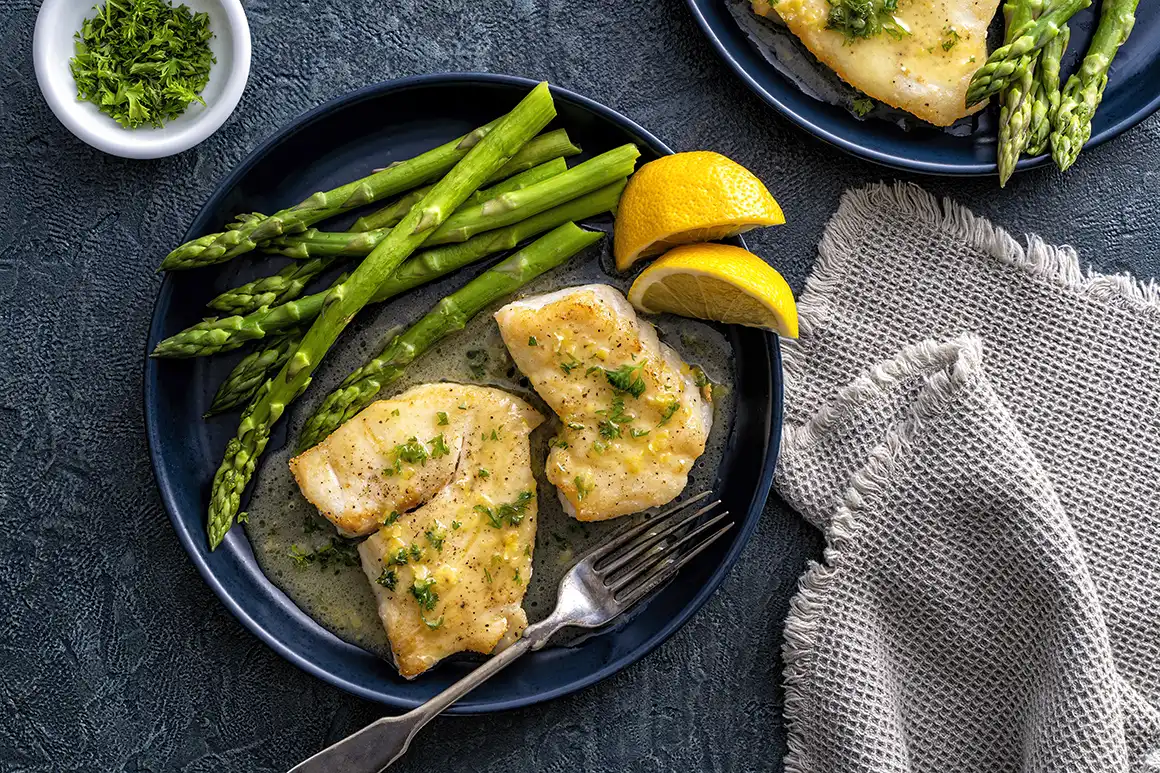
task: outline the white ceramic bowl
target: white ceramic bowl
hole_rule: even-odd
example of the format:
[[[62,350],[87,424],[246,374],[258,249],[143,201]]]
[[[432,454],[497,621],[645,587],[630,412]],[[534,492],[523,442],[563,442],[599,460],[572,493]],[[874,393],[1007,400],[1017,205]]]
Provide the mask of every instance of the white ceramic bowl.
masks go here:
[[[111,117],[101,112],[94,103],[77,100],[77,88],[68,64],[75,51],[74,37],[86,17],[92,17],[94,3],[101,4],[101,0],[44,0],[38,15],[33,40],[33,58],[39,86],[53,113],[76,136],[91,146],[117,156],[140,159],[158,158],[181,152],[203,141],[221,126],[233,111],[241,97],[248,77],[251,57],[251,43],[248,25],[240,0],[183,0],[192,11],[208,12],[212,38],[209,45],[217,60],[211,69],[208,82],[202,93],[207,105],[192,103],[182,115],[158,129],[147,125],[132,129],[123,128]]]

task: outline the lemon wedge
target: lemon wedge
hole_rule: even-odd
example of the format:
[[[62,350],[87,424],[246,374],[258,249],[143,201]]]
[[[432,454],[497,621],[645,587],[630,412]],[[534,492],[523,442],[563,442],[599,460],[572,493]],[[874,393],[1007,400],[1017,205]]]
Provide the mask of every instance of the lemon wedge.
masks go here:
[[[722,239],[759,227],[784,224],[785,220],[781,208],[762,182],[744,167],[716,152],[696,151],[665,156],[644,165],[630,178],[617,207],[614,247],[617,268],[623,271],[639,260],[657,255],[676,245]]]
[[[663,255],[639,275],[630,288],[628,298],[634,307],[645,314],[667,312],[683,316],[766,329],[790,339],[798,336],[798,316],[792,291],[782,276],[762,259],[744,249],[723,244],[705,243],[676,247]]]

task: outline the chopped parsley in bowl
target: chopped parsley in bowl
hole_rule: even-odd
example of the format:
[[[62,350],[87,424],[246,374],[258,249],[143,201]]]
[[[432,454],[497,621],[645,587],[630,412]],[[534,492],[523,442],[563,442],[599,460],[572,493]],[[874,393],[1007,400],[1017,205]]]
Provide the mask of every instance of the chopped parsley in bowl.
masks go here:
[[[86,19],[76,35],[76,54],[70,61],[70,69],[77,84],[78,98],[92,102],[126,129],[148,124],[159,128],[167,121],[181,115],[192,102],[206,103],[200,94],[208,82],[211,66],[217,61],[209,45],[212,33],[207,12],[193,12],[184,4],[174,7],[164,0],[108,0],[103,6],[94,6],[94,16]]]
[[[43,0],[38,16],[33,41],[33,56],[38,84],[50,108],[65,127],[87,144],[113,155],[138,159],[157,158],[179,153],[203,141],[225,122],[239,102],[249,75],[251,48],[249,28],[240,0],[186,0],[180,5],[171,5],[169,0],[95,0],[51,0]]]

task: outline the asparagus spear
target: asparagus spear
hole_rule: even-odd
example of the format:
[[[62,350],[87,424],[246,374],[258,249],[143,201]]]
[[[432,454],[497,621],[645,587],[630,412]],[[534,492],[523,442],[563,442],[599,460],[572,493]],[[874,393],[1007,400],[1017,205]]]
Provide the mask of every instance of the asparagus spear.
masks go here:
[[[301,203],[267,217],[254,213],[239,216],[224,232],[200,237],[177,248],[162,263],[161,270],[186,269],[223,262],[252,250],[262,241],[286,233],[294,233],[324,219],[402,192],[440,176],[453,166],[483,136],[495,126],[492,122],[464,136],[411,159],[396,163],[371,175],[327,192],[316,193]],[[536,166],[547,158],[578,153],[564,130],[555,130],[535,139],[491,175],[488,182],[498,181]]]
[[[300,329],[294,328],[285,334],[275,338],[266,346],[249,354],[239,362],[223,382],[217,391],[210,407],[205,416],[208,417],[248,403],[260,387],[284,365],[301,341],[302,333]]]
[[[270,240],[263,249],[268,252],[298,259],[304,259],[322,256],[364,256],[389,233],[389,227],[384,226],[371,229],[353,227],[347,232],[325,232],[310,228],[304,233]],[[492,187],[475,192],[463,206],[480,202],[509,191],[518,190],[566,171],[568,166],[562,158],[558,158],[516,175]],[[389,226],[396,224],[415,202],[411,197],[416,193],[430,191],[429,185],[408,194],[387,207],[359,221],[355,225],[382,222]]]
[[[353,272],[350,277],[330,290],[322,311],[278,374],[263,384],[243,414],[235,437],[228,442],[222,462],[213,479],[207,522],[210,550],[220,544],[234,521],[243,492],[268,441],[272,427],[280,419],[287,406],[308,387],[314,369],[355,315],[370,301],[380,285],[439,227],[446,218],[556,115],[547,83],[541,83],[479,140],[473,143],[469,151]]]
[[[1086,8],[1091,4],[1091,0],[1055,0],[1041,16],[1014,33],[1013,41],[995,50],[981,68],[975,72],[968,88],[965,101],[968,107],[976,104],[1006,88],[1030,66],[1033,58],[1032,54],[1043,47],[1061,32],[1062,28],[1075,13]]]
[[[628,144],[599,155],[560,174],[522,189],[507,192],[476,205],[461,207],[427,241],[427,246],[463,241],[477,234],[514,223],[632,174],[639,152],[635,145]],[[365,255],[390,234],[390,228],[358,233],[326,232],[311,229],[303,233],[272,240],[267,250],[284,256],[300,259],[323,257]]]
[[[1032,107],[1028,142],[1024,152],[1029,156],[1038,156],[1047,150],[1050,138],[1051,128],[1060,103],[1060,75],[1061,61],[1070,40],[1070,28],[1064,25],[1059,34],[1042,49],[1036,71],[1034,98]]]
[[[1063,89],[1051,136],[1052,155],[1058,167],[1064,171],[1073,164],[1091,134],[1091,121],[1101,101],[1107,83],[1110,66],[1119,49],[1128,38],[1134,26],[1136,10],[1139,0],[1104,0],[1098,25],[1087,53],[1078,71],[1070,77]]]
[[[1031,95],[1035,81],[1035,71],[1040,53],[1034,52],[1031,61],[1000,95],[1000,120],[997,150],[997,163],[1000,186],[1004,187],[1013,172],[1027,142],[1033,102]],[[1007,43],[1011,42],[1015,34],[1041,14],[1045,0],[1009,0],[1004,6],[1006,25]]]
[[[485,200],[489,196],[523,187],[563,172],[568,168],[562,156],[547,161],[506,179],[491,188],[478,191],[468,198],[468,203],[474,203]],[[424,186],[407,194],[377,211],[358,219],[348,230],[352,232],[368,231],[395,225],[418,200],[429,190],[431,186]],[[569,142],[567,155],[577,154],[581,150]],[[552,132],[542,136],[547,137],[557,132]]]
[[[336,262],[336,258],[318,258],[290,264],[274,275],[261,278],[229,290],[217,296],[207,304],[209,308],[226,314],[237,315],[244,315],[256,310],[292,300],[298,297],[309,282],[327,270]]]
[[[568,170],[567,162],[562,158],[555,158],[508,178],[490,187],[478,190],[466,199],[465,205],[474,205],[507,192],[521,190],[530,186],[561,174]]]
[[[620,146],[581,163],[561,174],[519,190],[507,192],[481,203],[455,211],[432,235],[429,243],[433,245],[464,241],[479,233],[515,223],[582,195],[610,184],[633,173],[636,161],[640,154],[636,145],[630,143]]]
[[[275,238],[266,243],[263,247],[264,252],[302,260],[326,257],[355,256],[360,257],[368,254],[390,234],[391,228],[380,228],[368,231],[356,232],[330,232],[311,228],[301,233]]]
[[[461,330],[471,318],[494,302],[509,295],[539,275],[563,263],[575,254],[599,240],[603,234],[582,229],[570,222],[557,228],[480,275],[460,289],[443,299],[421,319],[390,342],[380,354],[349,375],[335,391],[330,394],[306,421],[299,439],[299,451],[315,445],[373,401],[382,388],[399,379],[410,364],[433,345],[455,331]]]
[[[404,191],[438,177],[454,165],[497,124],[492,122],[448,143],[413,158],[392,165],[378,172],[326,192],[318,192],[296,205],[259,220],[242,221],[212,239],[202,237],[177,248],[168,255],[161,265],[162,270],[186,269],[223,262],[255,248],[258,242],[296,229],[349,210]]]
[[[466,241],[422,251],[403,264],[377,291],[371,302],[381,302],[413,288],[425,284],[484,257],[513,248],[520,242],[570,221],[579,221],[614,209],[627,181],[621,180],[613,184],[515,224],[482,234]],[[257,340],[313,319],[320,311],[328,294],[324,291],[271,308],[258,310],[249,314],[201,322],[159,343],[151,356],[167,358],[190,358],[234,350],[252,340]]]

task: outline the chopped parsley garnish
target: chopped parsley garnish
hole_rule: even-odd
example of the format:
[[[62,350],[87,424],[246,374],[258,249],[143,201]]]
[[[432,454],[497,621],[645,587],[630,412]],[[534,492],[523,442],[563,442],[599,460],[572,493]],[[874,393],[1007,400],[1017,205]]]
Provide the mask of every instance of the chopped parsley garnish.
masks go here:
[[[578,501],[582,501],[593,491],[594,486],[586,481],[579,475],[574,478],[574,483],[577,490],[577,497]]]
[[[909,34],[909,30],[893,15],[897,12],[898,0],[829,0],[830,6],[826,27],[843,33],[849,42],[859,38],[870,38],[884,32],[897,39]]]
[[[411,587],[410,591],[422,610],[427,611],[432,611],[435,607],[439,598],[438,594],[434,587],[436,581],[433,577],[428,579],[416,580]]]
[[[488,583],[492,583],[493,579],[490,573],[486,567],[484,569],[484,575]]]
[[[561,370],[566,374],[570,374],[572,370],[582,365],[581,361],[570,355],[569,361],[560,363]]]
[[[944,29],[945,38],[941,44],[943,51],[949,52],[958,43],[961,38],[956,29],[953,26],[949,25]]]
[[[444,616],[440,616],[437,621],[431,621],[421,614],[419,615],[428,629],[435,630],[439,628],[443,625],[444,620]]]
[[[454,520],[451,525],[452,530],[458,530],[463,525],[458,520]]]
[[[311,552],[306,552],[296,545],[291,546],[289,554],[299,568],[304,568],[313,564],[324,570],[334,567],[349,566],[359,566],[359,559],[356,542],[347,540],[337,537],[332,537],[329,543],[318,548]]]
[[[598,454],[602,454],[608,449],[608,444],[602,441],[598,440],[592,442],[592,447]]]
[[[446,537],[446,534],[438,524],[435,524],[425,532],[426,538],[435,550],[441,551]]]
[[[620,438],[622,434],[622,425],[628,424],[635,420],[635,416],[626,412],[623,398],[618,395],[613,398],[611,410],[597,412],[606,416],[599,422],[598,427],[601,436],[607,439],[613,439]]]
[[[569,448],[569,443],[558,436],[554,436],[549,442],[549,448],[556,447],[561,449],[565,449]]]
[[[423,556],[423,550],[419,545],[412,543],[409,547],[409,554],[411,559],[417,562],[421,560]]]
[[[514,575],[513,579],[517,584],[521,583],[521,576],[518,568],[514,570]]]
[[[585,429],[585,425],[581,423],[575,422],[566,422],[566,426],[570,429],[577,430],[581,430]]]
[[[304,552],[297,544],[292,544],[289,551],[289,554],[299,568],[305,568],[309,563],[311,554]]]
[[[487,365],[490,357],[486,351],[479,349],[474,349],[466,352],[470,372],[474,378],[481,378],[485,376],[487,372]]]
[[[406,443],[398,445],[394,449],[397,459],[412,464],[416,464],[425,463],[429,457],[427,450],[424,445],[413,436]]]
[[[679,401],[674,400],[667,405],[663,412],[660,420],[657,426],[661,426],[667,423],[675,414],[679,408]]]
[[[868,97],[861,97],[853,100],[852,107],[854,113],[859,117],[863,117],[872,111],[874,107],[874,101]]]
[[[449,419],[447,413],[440,410],[437,414],[437,424],[440,426],[445,426],[449,424]]]
[[[607,380],[618,391],[630,394],[635,398],[639,398],[646,388],[645,382],[639,375],[639,371],[645,363],[643,361],[636,364],[626,364],[615,370],[604,369]]]
[[[635,428],[630,428],[630,433],[633,438],[638,438],[646,436],[649,434],[649,430],[639,430]]]
[[[384,569],[375,582],[391,591],[395,590],[397,583],[397,573],[392,569]]]
[[[519,494],[516,499],[509,503],[502,504],[494,508],[483,505],[476,505],[473,509],[488,518],[490,525],[497,529],[507,525],[516,526],[521,522],[526,512],[528,505],[534,497],[534,493],[530,491],[524,491]]]
[[[208,82],[211,66],[217,62],[208,43],[212,37],[208,14],[191,12],[184,4],[175,7],[165,0],[127,0],[116,2],[109,0],[90,18],[86,18],[75,36],[75,55],[68,63],[77,88],[77,99],[90,101],[125,128],[131,129],[146,124],[161,128],[165,122],[181,115],[192,102],[206,103],[200,94]]]
[[[398,417],[401,415],[399,409],[393,409],[391,413],[392,418],[393,417]]]
[[[428,441],[431,445],[430,458],[436,459],[450,454],[450,449],[447,445],[444,439],[444,435],[442,433]]]
[[[539,345],[535,336],[530,336],[528,340],[528,346],[529,346],[533,347]]]
[[[382,521],[383,526],[389,526],[397,522],[400,517],[399,511],[391,511],[386,517],[385,515],[383,522]]]
[[[407,564],[409,558],[408,549],[406,548],[399,548],[392,554],[387,562],[388,565],[396,565],[401,566]]]
[[[485,468],[480,468],[477,473],[478,478],[486,479],[490,477],[490,471]]]

